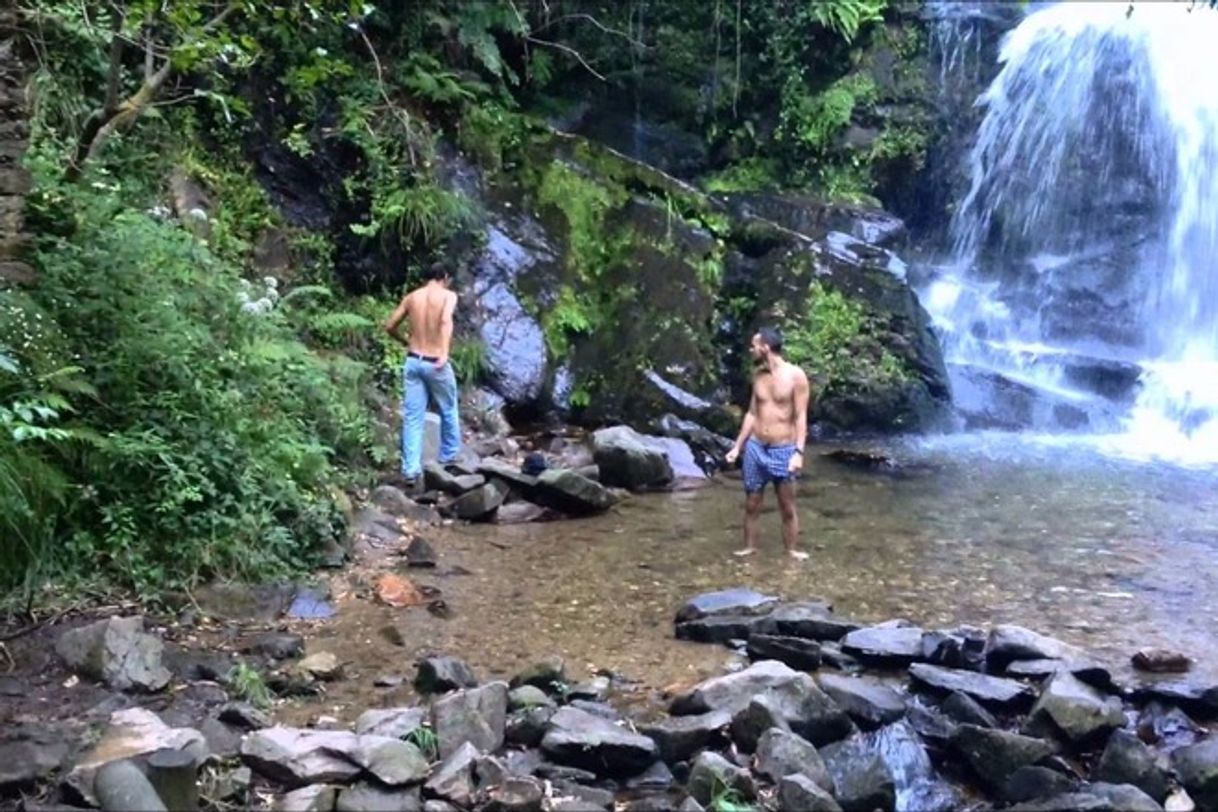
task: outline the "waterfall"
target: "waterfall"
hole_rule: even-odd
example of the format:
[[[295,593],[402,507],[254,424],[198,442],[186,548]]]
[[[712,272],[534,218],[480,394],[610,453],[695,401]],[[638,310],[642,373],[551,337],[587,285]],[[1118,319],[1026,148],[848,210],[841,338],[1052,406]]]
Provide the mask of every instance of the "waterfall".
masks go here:
[[[985,111],[968,160],[970,187],[952,215],[950,255],[923,290],[923,299],[942,331],[958,399],[977,427],[1068,434],[1119,454],[1218,463],[1218,88],[1208,78],[1218,74],[1218,11],[1186,2],[1062,3],[1035,6],[1001,43],[999,73],[977,102]]]

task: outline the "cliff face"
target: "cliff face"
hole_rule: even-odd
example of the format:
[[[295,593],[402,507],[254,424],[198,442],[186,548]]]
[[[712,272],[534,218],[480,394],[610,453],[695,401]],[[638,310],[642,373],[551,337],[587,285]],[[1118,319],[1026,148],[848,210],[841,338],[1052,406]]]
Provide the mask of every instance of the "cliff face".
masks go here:
[[[28,140],[28,116],[22,43],[16,29],[16,12],[11,8],[0,8],[0,285],[30,282],[34,271],[22,258],[29,240],[24,231],[23,209],[30,184],[29,174],[21,164]]]

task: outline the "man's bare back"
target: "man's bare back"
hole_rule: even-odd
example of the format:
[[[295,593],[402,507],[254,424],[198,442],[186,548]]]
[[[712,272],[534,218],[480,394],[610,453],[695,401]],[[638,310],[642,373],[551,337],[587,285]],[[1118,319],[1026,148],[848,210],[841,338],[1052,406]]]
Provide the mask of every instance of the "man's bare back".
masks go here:
[[[405,343],[410,351],[419,355],[437,359],[437,367],[449,358],[453,325],[453,315],[457,299],[456,294],[438,282],[429,282],[405,296],[386,324],[386,328],[394,338]],[[409,322],[409,336],[404,341],[396,330],[403,321]]]

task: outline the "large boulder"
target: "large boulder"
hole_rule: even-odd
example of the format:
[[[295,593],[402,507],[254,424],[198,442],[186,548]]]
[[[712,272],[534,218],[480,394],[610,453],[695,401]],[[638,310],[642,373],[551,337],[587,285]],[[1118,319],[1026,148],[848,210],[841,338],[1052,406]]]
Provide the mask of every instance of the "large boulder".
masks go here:
[[[540,505],[565,514],[580,516],[602,513],[612,507],[617,501],[613,494],[602,485],[574,471],[557,469],[550,469],[541,473],[537,478],[537,486],[531,500]]]
[[[653,739],[658,744],[660,757],[666,762],[672,764],[687,760],[699,751],[712,746],[724,739],[724,731],[731,725],[732,717],[730,713],[720,710],[697,715],[668,717],[658,721],[639,725],[639,731]]]
[[[834,785],[834,796],[845,812],[872,812],[876,810],[891,812],[896,809],[896,787],[891,773],[881,757],[870,749],[862,737],[855,737],[822,748],[820,752]]]
[[[940,692],[959,692],[979,702],[999,709],[1010,710],[1025,709],[1032,699],[1033,693],[1029,687],[1019,681],[975,673],[965,670],[944,668],[923,663],[915,663],[910,666],[909,672],[915,683],[921,687]]]
[[[760,615],[770,613],[778,604],[778,599],[773,596],[767,596],[745,587],[740,587],[700,594],[689,600],[678,610],[675,620],[679,623],[720,615]]]
[[[1019,768],[1034,765],[1054,753],[1053,745],[1043,740],[1005,731],[979,727],[965,724],[958,727],[952,737],[953,748],[991,791],[1002,792],[1011,777]]]
[[[861,727],[868,729],[876,728],[893,722],[905,715],[905,704],[903,698],[892,687],[867,677],[853,677],[826,673],[819,676],[820,687],[831,698]]]
[[[665,487],[673,481],[674,473],[665,453],[648,442],[646,438],[627,426],[618,426],[596,431],[592,440],[594,460],[600,470],[601,482],[606,485],[636,490]]]
[[[1153,752],[1133,733],[1123,730],[1116,730],[1111,735],[1100,759],[1093,771],[1093,779],[1113,784],[1129,784],[1137,787],[1161,804],[1168,795],[1167,775],[1157,764]]]
[[[72,670],[119,690],[157,691],[165,687],[171,678],[171,673],[162,663],[164,647],[160,639],[144,632],[143,617],[114,617],[64,632],[56,642],[56,652]]]
[[[696,715],[718,710],[734,713],[747,706],[754,696],[768,688],[796,683],[812,683],[811,678],[779,662],[773,661],[762,661],[738,672],[706,680],[685,693],[674,698],[670,710],[674,715]]]
[[[1087,660],[1086,654],[1082,649],[1022,627],[1008,624],[993,627],[986,645],[985,656],[991,666],[1003,666],[1014,660],[1057,660],[1077,662]]]
[[[1171,754],[1171,765],[1181,783],[1202,810],[1218,809],[1218,738],[1208,738],[1198,743],[1177,749]]]
[[[813,745],[798,735],[778,728],[773,728],[762,735],[757,744],[755,756],[755,771],[777,784],[783,777],[795,774],[801,775],[812,781],[822,790],[832,792],[834,785],[821,757]]]

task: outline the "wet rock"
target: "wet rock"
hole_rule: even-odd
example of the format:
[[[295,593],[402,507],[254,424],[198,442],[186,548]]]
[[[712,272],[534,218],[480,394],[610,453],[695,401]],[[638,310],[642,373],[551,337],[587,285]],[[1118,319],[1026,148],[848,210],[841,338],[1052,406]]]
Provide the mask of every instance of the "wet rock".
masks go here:
[[[676,624],[675,639],[703,643],[728,643],[732,641],[746,641],[755,634],[766,632],[773,627],[768,617],[760,615],[718,615]]]
[[[530,498],[537,488],[537,477],[525,474],[516,466],[502,460],[493,458],[482,459],[478,467],[478,472],[484,475],[490,480],[501,482],[511,491],[526,499]]]
[[[924,810],[928,812],[955,812],[963,806],[964,798],[958,790],[937,774],[926,747],[914,727],[905,719],[858,737],[869,750],[881,759],[894,782],[897,808]]]
[[[607,488],[575,471],[560,469],[549,469],[541,473],[537,478],[537,485],[530,500],[543,507],[574,516],[585,516],[604,512],[616,504],[617,499]]]
[[[1086,660],[1086,654],[1082,649],[1022,627],[1013,625],[997,625],[991,631],[986,646],[985,654],[987,662],[992,667],[1003,667],[1012,660],[1060,660],[1080,662]]]
[[[226,723],[247,731],[260,729],[271,726],[270,716],[247,702],[229,702],[222,707],[218,714],[219,720]]]
[[[923,658],[922,642],[923,632],[920,628],[909,626],[889,626],[885,625],[859,629],[846,634],[841,643],[844,652],[866,660],[889,664],[900,663],[908,663]]]
[[[171,728],[152,712],[141,708],[131,708],[114,712],[110,717],[108,727],[97,744],[77,760],[65,779],[67,787],[90,805],[97,805],[93,787],[96,772],[103,766],[114,761],[139,757],[161,750],[185,751],[195,759],[196,766],[201,765],[208,754],[206,740],[198,730],[190,728]]]
[[[1149,744],[1157,744],[1172,748],[1193,744],[1203,737],[1205,731],[1199,726],[1181,709],[1163,703],[1157,700],[1152,700],[1143,709],[1138,719],[1136,730],[1140,739]]]
[[[414,684],[417,690],[425,694],[438,694],[463,688],[473,687],[477,685],[477,679],[470,667],[458,658],[447,656],[425,658],[419,661]]]
[[[818,746],[838,740],[854,732],[854,726],[845,712],[806,675],[804,680],[768,688],[754,696],[746,707],[733,716],[732,736],[738,747],[745,752],[752,752],[762,735],[768,730],[775,727],[792,731]]]
[[[690,796],[704,805],[710,804],[725,788],[735,793],[744,801],[752,801],[756,796],[756,786],[751,775],[747,769],[734,765],[722,756],[711,751],[704,751],[697,756],[691,768],[687,786]]]
[[[19,736],[11,734],[12,738],[0,743],[0,793],[29,786],[60,768],[67,757],[69,750],[68,743],[50,733],[40,731]]]
[[[1211,718],[1218,717],[1218,686],[1211,686],[1194,682],[1176,681],[1158,681],[1140,684],[1133,688],[1134,698],[1141,701],[1157,700],[1181,706],[1189,712],[1203,718]]]
[[[250,789],[253,779],[253,773],[249,768],[242,766],[220,775],[210,795],[214,798],[223,801],[228,801],[240,806],[246,806]]]
[[[516,711],[533,707],[556,707],[554,700],[542,690],[532,685],[523,685],[509,691],[508,699],[510,711]]]
[[[277,660],[293,659],[304,654],[304,638],[300,634],[275,632],[268,632],[257,635],[250,643],[246,650],[250,653],[268,657]]]
[[[735,616],[769,614],[778,604],[778,598],[761,594],[751,589],[741,587],[700,594],[686,602],[677,612],[675,622],[679,623],[716,616],[728,615]],[[785,635],[791,632],[781,631]]]
[[[370,782],[364,782],[342,789],[338,796],[334,812],[420,812],[424,806],[418,789],[391,789],[382,787]]]
[[[101,682],[116,690],[154,692],[163,689],[171,679],[171,674],[162,663],[164,647],[160,639],[144,632],[144,621],[142,617],[112,618],[61,633],[55,645],[56,652],[69,668],[79,674]]]
[[[576,708],[566,707],[559,710],[551,719],[549,728],[542,741],[541,750],[556,763],[594,771],[598,774],[610,776],[632,775],[642,771],[658,758],[658,747],[653,740]]]
[[[641,773],[628,779],[626,783],[627,789],[635,791],[663,791],[671,788],[676,781],[671,771],[663,761],[657,761]]]
[[[570,686],[566,693],[566,697],[574,704],[578,704],[582,701],[602,703],[608,699],[612,688],[612,681],[607,676],[597,676],[590,680]]]
[[[936,691],[963,693],[984,704],[1002,710],[1016,710],[1030,703],[1034,694],[1029,687],[1017,681],[956,669],[951,669],[916,662],[910,666],[909,673],[917,685]]]
[[[336,787],[327,785],[312,785],[291,791],[276,800],[272,805],[273,812],[334,812],[338,791]]]
[[[1110,736],[1106,747],[1092,774],[1093,780],[1115,784],[1129,784],[1137,787],[1161,804],[1166,799],[1168,792],[1167,777],[1157,765],[1154,754],[1136,735],[1124,730],[1115,730]]]
[[[887,685],[865,677],[854,677],[830,674],[821,674],[818,679],[821,689],[830,697],[863,729],[873,729],[898,720],[905,715],[905,704],[900,694]]]
[[[542,521],[558,516],[555,512],[530,502],[518,501],[502,505],[495,514],[494,523],[501,525],[527,524]]]
[[[484,276],[475,286],[476,303],[474,308],[479,325],[479,336],[486,351],[487,378],[492,389],[513,407],[521,408],[533,405],[541,394],[546,378],[548,356],[541,328],[517,298],[508,279]],[[490,228],[487,251],[496,250],[496,244],[519,246],[495,227]]]
[[[648,444],[643,436],[624,425],[611,428],[598,430],[593,434],[592,443],[594,460],[600,471],[602,484],[613,487],[621,487],[633,490],[641,490],[666,486],[672,482],[674,475],[667,457],[663,452]]]
[[[1070,673],[1085,683],[1101,689],[1110,688],[1113,684],[1111,673],[1101,665],[1082,661],[1047,659],[1037,659],[1035,660],[1015,660],[1006,665],[1004,672],[1007,676],[1037,679],[1044,679],[1062,671]]]
[[[1116,697],[1105,696],[1068,673],[1057,673],[1045,686],[1031,713],[1030,722],[1036,725],[1048,724],[1073,744],[1080,746],[1095,742],[1123,725],[1125,720],[1120,701]]]
[[[993,728],[998,726],[996,719],[984,708],[968,695],[959,691],[953,691],[943,702],[941,706],[942,712],[958,723],[975,725],[979,727]]]
[[[477,748],[469,742],[465,742],[453,750],[446,756],[430,779],[424,784],[424,794],[429,798],[447,801],[461,808],[466,808],[472,805],[475,792],[475,766],[480,754]]]
[[[822,641],[838,641],[848,634],[861,628],[859,624],[834,615],[828,604],[821,602],[801,602],[780,605],[769,615],[776,634]]]
[[[431,508],[418,504],[410,498],[400,489],[391,485],[381,485],[374,489],[370,497],[372,504],[385,512],[397,517],[428,524],[436,524],[440,521],[438,514]]]
[[[821,665],[821,650],[818,641],[795,637],[754,633],[748,637],[746,652],[752,661],[769,660],[776,660],[798,670],[816,670]]]
[[[833,791],[833,781],[815,747],[809,742],[795,734],[777,727],[765,732],[757,742],[754,770],[777,784],[784,776],[797,774],[807,778],[824,791]]]
[[[812,683],[811,678],[775,661],[761,661],[738,672],[706,680],[686,693],[674,698],[670,710],[675,715],[696,715],[718,710],[734,713],[747,705],[754,696],[767,688],[795,683]]]
[[[1127,785],[1093,784],[1068,793],[1022,803],[1009,807],[1010,812],[1060,812],[1060,810],[1070,810],[1074,812],[1162,812],[1162,807],[1135,787]]]
[[[414,744],[396,739],[378,736],[360,736],[358,745],[352,755],[353,760],[383,784],[394,787],[421,783],[427,775],[429,767],[428,760]]]
[[[455,752],[463,743],[470,743],[480,752],[495,752],[502,746],[504,741],[507,707],[507,683],[493,682],[481,687],[454,692],[435,701],[432,706],[432,726],[438,739],[439,751],[442,757]]]
[[[599,812],[613,809],[615,800],[614,793],[608,790],[587,786],[572,782],[559,779],[552,781],[553,797],[553,812],[561,812],[565,809],[571,812]]]
[[[488,519],[499,507],[504,501],[507,491],[495,483],[487,483],[460,496],[449,506],[449,510],[456,518],[467,521],[478,521]]]
[[[877,809],[892,812],[896,805],[896,788],[891,774],[881,758],[870,750],[862,740],[857,737],[823,747],[820,752],[834,785],[834,796],[844,812],[872,812]]]
[[[1199,809],[1205,810],[1218,808],[1218,738],[1207,738],[1196,744],[1180,748],[1171,753],[1171,765],[1180,782],[1197,804]]]
[[[700,750],[714,747],[725,739],[725,730],[731,725],[732,715],[725,711],[714,711],[699,715],[670,717],[654,723],[639,725],[639,731],[657,743],[660,757],[668,764],[686,761]]]
[[[333,681],[341,678],[343,671],[343,666],[332,652],[323,651],[312,654],[299,661],[297,668],[300,672],[320,681]]]
[[[945,751],[958,725],[954,721],[941,712],[938,708],[928,707],[915,698],[907,707],[907,719],[911,726],[928,745]]]
[[[788,810],[799,810],[803,812],[841,812],[842,808],[836,801],[831,794],[805,775],[793,773],[782,777],[778,785],[778,797],[780,808]]]
[[[446,801],[433,799],[424,802],[423,807],[423,812],[462,812],[462,809]]]
[[[507,779],[487,792],[479,808],[487,812],[541,812],[545,793],[541,784],[536,779],[525,777],[514,776]]]
[[[998,795],[999,799],[1009,803],[1018,803],[1057,796],[1073,792],[1078,788],[1079,782],[1056,770],[1047,767],[1034,765],[1020,767],[1013,772]]]
[[[557,709],[552,706],[535,706],[518,710],[508,716],[505,725],[505,741],[511,744],[524,747],[539,747],[551,720]]]
[[[0,697],[17,698],[25,696],[27,691],[26,687],[22,681],[13,677],[5,676],[0,678]]]
[[[856,658],[843,652],[837,642],[825,641],[820,643],[822,663],[846,673],[856,674],[864,671],[864,665]]]
[[[428,463],[423,467],[424,483],[425,489],[438,491],[454,496],[459,496],[480,487],[486,483],[485,477],[479,474],[454,475],[443,466],[438,463]]]
[[[1133,665],[1140,670],[1156,673],[1180,673],[1187,672],[1191,666],[1191,659],[1182,653],[1163,649],[1151,648],[1145,648],[1135,653],[1132,658]]]
[[[359,774],[360,769],[351,759],[359,740],[355,734],[337,731],[317,731],[280,727],[274,727],[249,733],[241,744],[241,755],[245,763],[258,773],[285,785],[297,787],[318,783],[347,781]]]
[[[355,730],[358,735],[380,736],[398,739],[403,739],[425,724],[428,715],[426,709],[414,707],[404,707],[402,708],[372,709],[361,714],[357,720]]]
[[[987,640],[986,634],[980,629],[962,628],[954,630],[928,632],[923,638],[923,658],[931,664],[972,671],[982,671],[985,666],[985,647]]]
[[[1015,771],[1021,767],[1034,765],[1051,755],[1055,751],[1051,744],[1043,740],[1001,730],[983,728],[973,725],[959,725],[952,738],[952,747],[992,792],[1001,792]]]
[[[538,661],[511,679],[510,687],[515,688],[522,686],[532,686],[551,694],[562,693],[567,681],[565,670],[565,662],[561,657],[553,656]]]
[[[594,771],[553,763],[543,759],[534,771],[535,776],[549,780],[573,782],[590,785],[598,782],[598,776]]]
[[[415,536],[410,542],[403,554],[409,567],[416,568],[435,568],[437,561],[436,554],[431,544],[421,537]]]

